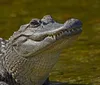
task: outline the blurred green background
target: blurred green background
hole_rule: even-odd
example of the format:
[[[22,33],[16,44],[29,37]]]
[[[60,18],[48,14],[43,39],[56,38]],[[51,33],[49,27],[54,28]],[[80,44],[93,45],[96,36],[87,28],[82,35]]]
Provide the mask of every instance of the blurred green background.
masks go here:
[[[32,18],[42,18],[44,15],[49,14],[57,21],[62,23],[66,21],[68,19],[72,17],[80,19],[83,23],[83,31],[79,38],[74,45],[67,49],[64,49],[60,57],[58,62],[51,73],[50,74],[50,78],[52,81],[67,82],[74,85],[78,84],[79,85],[83,84],[87,84],[89,83],[95,85],[100,85],[100,0],[0,0],[0,37],[7,39],[13,34],[13,32],[19,29],[20,25],[28,23]]]

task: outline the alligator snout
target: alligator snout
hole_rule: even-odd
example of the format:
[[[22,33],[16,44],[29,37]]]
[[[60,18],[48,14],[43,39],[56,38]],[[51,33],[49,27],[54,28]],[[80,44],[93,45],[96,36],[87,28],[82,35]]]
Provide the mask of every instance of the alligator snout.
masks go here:
[[[82,22],[80,20],[72,18],[72,19],[67,20],[64,24],[65,28],[69,29],[73,28],[77,28],[82,27]]]

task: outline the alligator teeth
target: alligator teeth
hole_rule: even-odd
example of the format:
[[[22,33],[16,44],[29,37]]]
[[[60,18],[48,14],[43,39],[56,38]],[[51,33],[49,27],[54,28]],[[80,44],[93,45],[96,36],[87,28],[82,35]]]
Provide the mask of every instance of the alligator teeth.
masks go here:
[[[64,35],[65,34],[69,35],[70,34],[76,31],[81,30],[79,29],[75,29],[77,28],[73,29],[75,28],[69,30],[67,29],[63,30],[57,33],[48,35],[49,36],[50,36],[55,39],[57,39]]]
[[[3,54],[0,54],[1,57]]]
[[[52,38],[55,38],[55,35],[52,35]]]
[[[15,79],[16,82],[19,82],[17,81],[19,80]]]
[[[56,36],[54,34],[53,38],[56,39]]]

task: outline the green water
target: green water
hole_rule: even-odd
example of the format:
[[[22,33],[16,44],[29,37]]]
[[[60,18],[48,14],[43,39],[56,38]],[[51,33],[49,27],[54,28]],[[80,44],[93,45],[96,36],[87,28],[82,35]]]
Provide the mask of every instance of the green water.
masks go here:
[[[67,85],[72,85],[70,84],[77,85],[84,85],[88,84],[93,85],[100,85],[100,0],[0,0],[0,37],[2,37],[6,39],[8,39],[10,35],[12,35],[13,32],[19,29],[20,25],[27,23],[33,18],[42,18],[43,15],[49,14],[53,16],[53,18],[59,22],[65,22],[67,19],[72,17],[80,19],[83,23],[83,32],[77,41],[72,47],[68,49],[64,49],[62,53],[58,62],[54,68],[52,73],[50,75],[50,79],[53,81],[64,82],[68,82],[69,84]]]

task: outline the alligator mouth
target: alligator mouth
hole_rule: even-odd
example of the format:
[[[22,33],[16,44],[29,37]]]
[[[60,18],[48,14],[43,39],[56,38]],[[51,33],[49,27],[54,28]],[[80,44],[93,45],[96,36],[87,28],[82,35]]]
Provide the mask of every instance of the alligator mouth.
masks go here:
[[[52,38],[57,40],[65,36],[66,37],[70,37],[71,36],[80,34],[82,31],[82,25],[81,21],[80,21],[77,19],[69,19],[71,20],[67,20],[62,27],[58,28],[59,29],[53,30],[53,31],[48,33],[47,36],[48,37],[52,37]]]
[[[68,31],[67,29],[61,30],[59,32],[52,34],[48,34],[48,37],[51,37],[57,40],[58,39],[59,39],[64,36],[68,36],[68,37],[79,34],[82,32],[82,27],[80,26],[81,27],[70,28]]]

